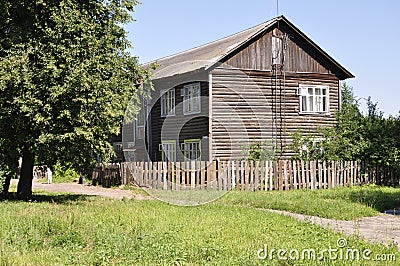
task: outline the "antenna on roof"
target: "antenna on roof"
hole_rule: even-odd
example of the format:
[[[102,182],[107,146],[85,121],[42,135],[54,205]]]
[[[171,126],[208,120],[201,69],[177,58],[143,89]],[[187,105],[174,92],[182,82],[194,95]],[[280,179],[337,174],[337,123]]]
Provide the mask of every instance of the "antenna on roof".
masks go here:
[[[277,16],[278,18],[279,15],[279,0],[276,0]]]

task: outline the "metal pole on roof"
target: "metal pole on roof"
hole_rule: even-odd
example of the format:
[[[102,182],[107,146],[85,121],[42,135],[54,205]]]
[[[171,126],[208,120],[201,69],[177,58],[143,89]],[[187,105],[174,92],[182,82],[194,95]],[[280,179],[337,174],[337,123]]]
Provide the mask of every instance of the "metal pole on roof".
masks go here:
[[[279,0],[276,0],[276,16],[279,17]]]
[[[277,18],[279,15],[279,0],[276,1],[277,11]]]

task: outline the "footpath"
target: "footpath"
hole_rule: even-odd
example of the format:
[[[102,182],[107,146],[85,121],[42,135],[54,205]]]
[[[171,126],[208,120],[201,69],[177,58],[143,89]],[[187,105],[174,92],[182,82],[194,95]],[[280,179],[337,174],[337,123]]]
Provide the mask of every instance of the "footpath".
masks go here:
[[[38,182],[38,181],[34,179],[32,189],[38,191],[59,192],[63,192],[75,194],[94,196],[99,196],[116,199],[121,199],[125,198],[142,200],[151,199],[151,197],[135,193],[131,191],[118,188],[105,188],[96,186],[92,186],[87,184],[84,185],[76,183],[54,183],[50,184]],[[12,184],[17,184],[19,180],[12,180]]]
[[[267,210],[272,212],[289,216],[293,218],[333,230],[349,236],[355,235],[370,241],[387,245],[393,244],[398,247],[400,252],[400,216],[398,216],[387,214],[379,214],[378,216],[370,217],[364,217],[359,219],[348,221],[329,219],[293,213],[285,211],[271,210]]]

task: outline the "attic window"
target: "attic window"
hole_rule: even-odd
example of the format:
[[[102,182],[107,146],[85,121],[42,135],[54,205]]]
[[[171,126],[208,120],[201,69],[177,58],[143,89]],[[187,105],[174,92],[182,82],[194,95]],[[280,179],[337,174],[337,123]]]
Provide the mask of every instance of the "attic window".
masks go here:
[[[315,86],[301,85],[299,88],[300,113],[314,113],[329,114],[329,86]]]

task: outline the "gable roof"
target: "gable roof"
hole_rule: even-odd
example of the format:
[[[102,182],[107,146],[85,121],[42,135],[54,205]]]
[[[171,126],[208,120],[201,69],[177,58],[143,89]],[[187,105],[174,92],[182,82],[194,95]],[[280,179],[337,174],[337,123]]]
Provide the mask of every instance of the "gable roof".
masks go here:
[[[208,70],[224,60],[227,57],[233,54],[242,47],[242,46],[271,29],[278,23],[285,23],[304,39],[307,43],[321,54],[334,66],[337,73],[335,73],[340,79],[353,78],[354,76],[324,51],[315,43],[283,16],[279,16],[256,26],[221,39],[169,56],[147,63],[143,66],[147,66],[153,63],[157,63],[158,67],[153,72],[153,79],[159,79],[173,76],[192,72],[198,70]]]

